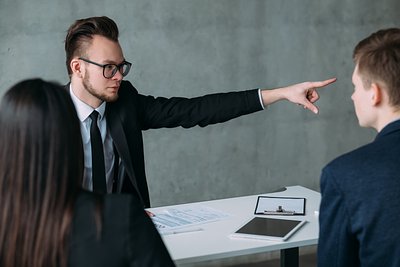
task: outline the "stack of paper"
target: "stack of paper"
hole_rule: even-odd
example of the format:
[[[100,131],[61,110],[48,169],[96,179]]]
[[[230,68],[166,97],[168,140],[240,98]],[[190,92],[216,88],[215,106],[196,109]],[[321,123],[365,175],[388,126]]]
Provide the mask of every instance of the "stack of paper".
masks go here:
[[[197,226],[197,225],[221,220],[228,218],[232,215],[203,205],[195,204],[177,208],[171,208],[155,212],[151,212],[155,215],[151,217],[156,227],[161,234],[166,234],[177,233],[181,231],[183,232],[187,229],[192,231],[201,230],[200,228],[192,228],[192,226]]]

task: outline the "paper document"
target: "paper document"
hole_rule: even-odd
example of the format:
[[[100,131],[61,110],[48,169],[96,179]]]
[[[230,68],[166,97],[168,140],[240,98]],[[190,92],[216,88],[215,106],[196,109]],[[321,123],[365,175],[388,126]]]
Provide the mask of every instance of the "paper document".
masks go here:
[[[278,197],[259,196],[257,202],[256,208],[255,210],[255,214],[276,215],[305,215],[305,198]]]
[[[232,215],[203,205],[195,204],[192,205],[186,205],[182,207],[170,208],[156,212],[152,211],[154,215],[151,218],[156,227],[161,234],[165,233],[169,233],[173,230],[184,228],[201,224],[217,221],[228,218]],[[178,234],[178,231],[173,232]]]

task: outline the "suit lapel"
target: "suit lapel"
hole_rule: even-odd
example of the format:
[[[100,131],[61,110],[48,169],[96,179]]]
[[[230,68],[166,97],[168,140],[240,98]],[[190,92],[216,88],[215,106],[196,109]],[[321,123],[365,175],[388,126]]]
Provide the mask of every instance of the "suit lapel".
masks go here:
[[[143,202],[143,200],[138,187],[132,163],[132,160],[129,152],[127,140],[122,126],[122,122],[117,114],[113,112],[111,108],[107,104],[106,111],[107,124],[116,149],[125,167],[125,171],[126,171],[131,181],[133,186],[138,193]],[[124,181],[118,181],[119,183]]]

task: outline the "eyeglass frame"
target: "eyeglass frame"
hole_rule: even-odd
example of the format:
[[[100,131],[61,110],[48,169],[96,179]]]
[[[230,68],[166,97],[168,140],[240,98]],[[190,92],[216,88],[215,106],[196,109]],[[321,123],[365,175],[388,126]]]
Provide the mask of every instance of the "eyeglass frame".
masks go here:
[[[132,65],[133,64],[129,62],[124,60],[123,62],[117,65],[118,64],[110,64],[112,63],[106,64],[100,64],[92,61],[85,58],[79,57],[79,59],[85,62],[98,66],[103,68],[103,77],[107,79],[110,79],[115,76],[118,70],[124,78],[130,71]],[[111,76],[110,77],[106,77],[105,73],[106,69],[107,66],[114,66],[116,67],[113,71]],[[120,71],[121,67],[126,66],[124,65],[128,66],[126,73],[123,73]]]

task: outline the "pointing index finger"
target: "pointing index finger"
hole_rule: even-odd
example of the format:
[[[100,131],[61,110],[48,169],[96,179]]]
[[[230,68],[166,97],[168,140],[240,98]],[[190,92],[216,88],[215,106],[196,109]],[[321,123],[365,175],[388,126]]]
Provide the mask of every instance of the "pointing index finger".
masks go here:
[[[330,79],[329,79],[322,81],[311,82],[311,87],[314,88],[320,88],[328,85],[336,81],[338,79],[336,78],[332,78]]]

